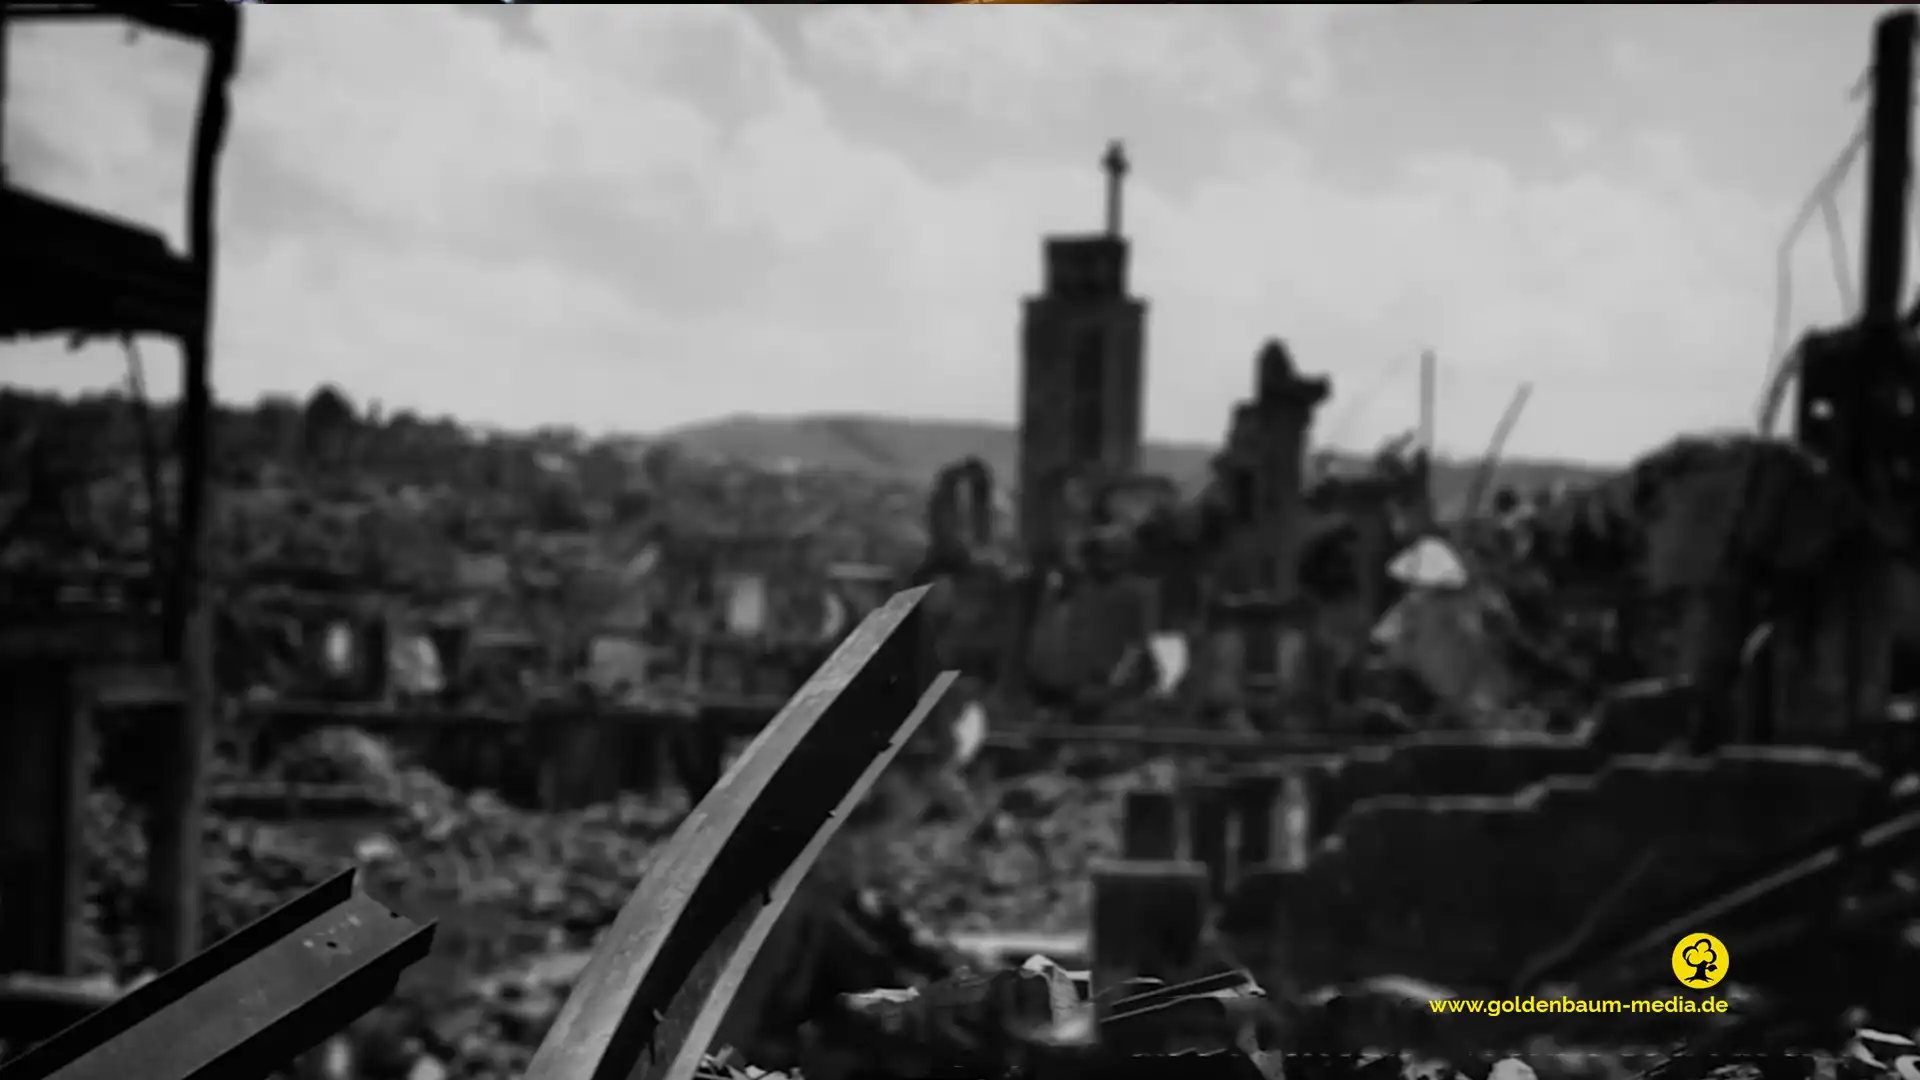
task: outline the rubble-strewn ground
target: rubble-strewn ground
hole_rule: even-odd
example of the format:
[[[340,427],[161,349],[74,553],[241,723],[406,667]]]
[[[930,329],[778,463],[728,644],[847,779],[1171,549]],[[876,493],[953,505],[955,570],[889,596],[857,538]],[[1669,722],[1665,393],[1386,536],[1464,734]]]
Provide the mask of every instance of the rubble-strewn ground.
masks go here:
[[[485,793],[461,793],[396,758],[378,739],[350,729],[329,729],[306,739],[276,766],[281,773],[364,786],[389,798],[394,810],[376,819],[265,824],[217,821],[209,829],[207,933],[220,936],[347,866],[361,866],[371,892],[411,917],[440,923],[432,957],[409,972],[394,1000],[300,1064],[303,1077],[355,1080],[517,1077],[554,1017],[602,928],[609,924],[684,809],[677,801],[635,799],[564,815],[520,811]],[[934,802],[923,818],[891,819],[846,834],[830,874],[851,868],[892,902],[887,914],[942,931],[997,929],[1068,931],[1087,927],[1089,861],[1117,850],[1120,794],[1152,767],[1101,778],[1041,775],[974,784],[960,799]],[[112,791],[95,794],[89,841],[94,967],[125,980],[137,962],[139,849],[137,820]],[[1617,1055],[1536,1042],[1527,1047],[1529,1067],[1542,1077],[1623,1080],[1650,1063],[1643,1055]],[[1492,1063],[1410,1060],[1388,1073],[1448,1079],[1460,1067],[1474,1077]],[[906,986],[918,976],[882,966],[862,968],[874,981]],[[1721,1077],[1748,1076],[1751,1064],[1716,1069]],[[1849,1068],[1863,1079],[1877,1075],[1858,1063]],[[1292,1071],[1306,1077],[1316,1069],[1303,1061]],[[1423,1001],[1401,1006],[1424,1013]]]
[[[713,569],[698,560],[718,537],[809,536],[817,541],[787,573],[805,586],[836,560],[866,560],[904,569],[925,546],[921,488],[897,479],[694,459],[669,447],[583,440],[565,433],[482,437],[448,421],[353,414],[316,426],[290,401],[222,413],[212,571],[231,620],[220,652],[226,693],[287,693],[300,665],[291,621],[270,600],[281,593],[378,599],[403,621],[453,620],[479,629],[514,628],[550,643],[637,611],[710,617],[675,589]],[[206,936],[217,939],[347,865],[362,865],[371,892],[412,917],[440,921],[433,957],[410,972],[394,1001],[301,1068],[338,1079],[517,1077],[601,929],[609,923],[684,807],[675,801],[631,799],[570,814],[532,814],[485,793],[458,791],[357,731],[320,733],[273,766],[287,780],[355,784],[384,796],[389,809],[353,820],[209,823]],[[1043,776],[974,785],[963,797],[848,839],[835,859],[884,891],[894,907],[939,930],[1067,931],[1087,926],[1089,860],[1115,850],[1119,794],[1136,776]],[[4,565],[70,570],[141,561],[147,498],[131,408],[116,398],[68,404],[0,392],[0,429],[37,432],[0,452],[0,519],[15,527]],[[138,964],[142,859],[138,813],[110,789],[95,792],[89,831],[91,967],[125,980]],[[1528,1059],[1541,1075],[1621,1078],[1638,1073],[1645,1059],[1541,1047]],[[1342,1063],[1340,1075],[1443,1075],[1467,1063]],[[815,624],[774,603],[775,629]],[[507,679],[497,688],[510,697],[545,688]],[[1315,1063],[1296,1060],[1288,1072],[1309,1077]],[[891,981],[878,966],[870,986]]]
[[[388,1075],[388,1058],[434,1058],[464,1077],[506,1073],[540,1037],[601,929],[609,924],[685,808],[678,796],[652,802],[635,797],[573,813],[551,814],[517,810],[487,793],[462,793],[396,758],[380,740],[352,729],[328,729],[300,743],[275,772],[361,786],[391,802],[394,810],[378,819],[262,823],[215,820],[208,829],[206,934],[221,937],[344,868],[359,865],[370,893],[411,917],[440,922],[432,957],[408,974],[395,1007],[361,1026],[360,1049],[382,1060],[366,1077]],[[1090,783],[1040,775],[981,787],[964,806],[947,805],[921,822],[891,822],[849,836],[843,853],[899,907],[941,931],[996,927],[1056,931],[1086,927],[1088,860],[1117,849],[1118,794],[1128,777]],[[93,795],[89,832],[91,968],[125,979],[138,969],[142,858],[139,815],[109,789]]]

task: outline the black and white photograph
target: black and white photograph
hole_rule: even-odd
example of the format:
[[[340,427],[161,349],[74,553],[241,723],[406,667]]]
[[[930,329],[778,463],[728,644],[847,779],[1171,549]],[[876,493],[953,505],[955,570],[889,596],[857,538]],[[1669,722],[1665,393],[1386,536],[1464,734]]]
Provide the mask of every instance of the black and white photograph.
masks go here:
[[[1878,4],[546,4],[8,3],[0,7],[0,1080],[1920,1080],[1920,211],[1912,200],[1920,10]]]

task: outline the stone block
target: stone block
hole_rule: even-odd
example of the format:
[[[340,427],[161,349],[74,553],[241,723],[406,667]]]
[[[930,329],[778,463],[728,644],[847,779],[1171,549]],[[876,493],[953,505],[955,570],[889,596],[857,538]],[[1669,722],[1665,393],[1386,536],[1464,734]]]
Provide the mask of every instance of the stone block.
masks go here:
[[[1655,753],[1688,736],[1699,700],[1694,688],[1685,681],[1665,678],[1641,680],[1617,687],[1604,698],[1596,712],[1580,725],[1580,737],[1605,754]]]
[[[1419,735],[1384,746],[1368,748],[1327,766],[1315,780],[1313,802],[1316,827],[1322,836],[1335,829],[1355,805],[1367,800],[1391,796],[1505,796],[1552,776],[1590,773],[1601,766],[1605,757],[1579,736],[1521,732],[1436,732]]]
[[[1122,856],[1129,860],[1163,861],[1180,859],[1184,840],[1181,807],[1178,799],[1173,793],[1161,791],[1137,791],[1128,793],[1123,804]]]
[[[1192,861],[1120,861],[1096,863],[1092,870],[1092,978],[1094,995],[1131,978],[1146,977],[1175,981],[1185,976],[1200,960],[1200,946],[1211,904],[1207,869]]]

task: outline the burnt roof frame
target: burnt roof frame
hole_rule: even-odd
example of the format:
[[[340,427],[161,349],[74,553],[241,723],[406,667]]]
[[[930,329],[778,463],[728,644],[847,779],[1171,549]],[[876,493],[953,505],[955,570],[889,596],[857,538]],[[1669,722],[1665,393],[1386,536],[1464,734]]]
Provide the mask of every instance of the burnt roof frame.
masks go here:
[[[201,43],[208,48],[191,147],[186,252],[175,256],[152,231],[16,190],[5,182],[4,163],[0,161],[0,216],[9,220],[0,236],[23,235],[37,225],[43,239],[82,236],[95,242],[62,269],[96,276],[88,283],[119,287],[121,295],[106,295],[93,311],[81,304],[58,313],[62,326],[41,318],[0,321],[0,337],[65,331],[78,337],[163,333],[179,342],[182,360],[181,408],[176,433],[182,480],[171,553],[154,552],[155,569],[168,568],[162,623],[162,654],[169,659],[181,658],[189,612],[198,605],[204,557],[211,432],[210,329],[212,317],[218,172],[229,118],[229,89],[238,67],[241,16],[235,3],[205,2],[162,6],[72,3],[10,3],[0,9],[0,108],[4,107],[8,25],[23,19],[117,19]],[[104,266],[124,258],[137,251],[136,270],[117,279]],[[44,244],[40,251],[21,251],[23,263],[58,246]],[[127,302],[127,294],[141,294],[151,307]]]

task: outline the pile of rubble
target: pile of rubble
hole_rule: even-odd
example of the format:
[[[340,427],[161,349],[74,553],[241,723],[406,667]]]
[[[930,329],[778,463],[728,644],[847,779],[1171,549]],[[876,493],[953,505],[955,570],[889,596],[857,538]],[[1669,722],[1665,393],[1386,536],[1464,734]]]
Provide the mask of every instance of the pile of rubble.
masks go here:
[[[208,824],[203,934],[216,940],[347,867],[360,866],[369,892],[423,919],[443,912],[485,912],[488,925],[442,935],[442,948],[491,950],[538,949],[585,941],[614,914],[645,871],[652,847],[672,828],[680,808],[632,798],[570,814],[536,814],[515,810],[487,792],[457,792],[427,771],[398,762],[380,740],[351,729],[327,729],[302,742],[263,784],[294,783],[285,776],[359,786],[380,816],[330,820],[247,821],[212,816]],[[96,945],[90,967],[124,973],[136,957],[143,858],[139,811],[104,787],[93,794],[88,842]]]
[[[384,742],[356,729],[317,731],[274,761],[258,784],[353,786],[365,791],[378,816],[257,821],[215,817],[208,826],[204,934],[216,940],[345,868],[358,866],[369,893],[416,920],[439,922],[433,955],[408,973],[393,1004],[356,1025],[346,1040],[360,1076],[514,1076],[553,1018],[599,935],[614,917],[685,810],[684,800],[633,798],[562,814],[521,811],[486,792],[461,792],[399,759]],[[1000,927],[1058,931],[1087,926],[1087,861],[1116,851],[1120,793],[1135,780],[1124,775],[1092,782],[1036,776],[982,785],[920,813],[846,831],[803,915],[826,929],[813,939],[847,992],[927,981],[965,968],[964,958],[943,944],[946,933]],[[137,808],[105,786],[93,794],[88,834],[90,902],[88,968],[124,981],[138,975],[144,854]],[[316,1056],[316,1062],[345,1053],[338,1045]],[[792,1051],[760,1048],[757,1059]]]
[[[208,933],[224,933],[348,865],[359,865],[374,894],[414,919],[439,921],[434,954],[407,974],[393,1000],[297,1063],[295,1080],[484,1080],[519,1076],[555,1018],[596,943],[685,807],[631,800],[570,814],[523,813],[483,793],[456,792],[360,731],[336,729],[314,734],[275,766],[281,776],[363,785],[388,808],[377,820],[256,823],[219,820],[210,829]],[[950,933],[991,928],[1062,932],[1088,926],[1088,863],[1118,851],[1119,804],[1130,787],[1167,781],[1164,764],[1103,777],[1036,775],[970,785],[964,796],[846,830],[761,957],[756,1015],[723,1026],[726,1049],[709,1064],[715,1077],[794,1076],[833,1080],[876,1067],[911,1072],[934,1061],[1024,1060],[1039,1043],[1074,1045],[1077,1011],[1059,1004],[1061,973],[1044,964],[997,976],[947,944]],[[138,824],[109,791],[96,796],[91,832],[93,921],[101,968],[129,976],[137,912]],[[1440,1064],[1409,1053],[1343,1058],[1329,1075],[1485,1080],[1491,1061]],[[1532,1065],[1543,1076],[1615,1080],[1642,1070],[1611,1055],[1543,1048]],[[1882,1080],[1862,1059],[1833,1074]],[[1716,1074],[1744,1080],[1751,1068],[1736,1064]],[[1287,1070],[1304,1075],[1326,1067],[1289,1061]],[[1405,1009],[1425,1014],[1422,998]]]
[[[1013,928],[1044,933],[1059,933],[1089,926],[1088,865],[1095,859],[1119,855],[1121,802],[1124,792],[1141,781],[1137,773],[1087,780],[1056,774],[1035,774],[979,787],[971,793],[973,804],[960,813],[939,814],[917,823],[893,823],[873,837],[873,879],[885,882],[891,897],[945,933]]]
[[[633,798],[565,814],[526,813],[485,792],[461,792],[360,731],[320,731],[248,783],[346,785],[367,792],[370,811],[348,819],[267,821],[215,816],[208,828],[206,937],[219,938],[344,868],[358,866],[371,893],[414,919],[439,921],[434,955],[410,972],[394,1001],[300,1065],[309,1076],[424,1079],[519,1075],[595,945],[685,807],[670,801]],[[355,429],[359,453],[393,460],[325,471],[316,448],[300,466],[237,466],[224,474],[216,564],[229,570],[270,561],[325,565],[334,579],[417,603],[421,581],[460,595],[458,556],[484,554],[519,566],[512,617],[535,627],[590,624],[605,611],[583,607],[665,532],[766,531],[836,538],[822,557],[879,559],[919,548],[906,498],[891,490],[867,497],[856,481],[673,461],[670,455],[485,442],[431,425],[367,422]],[[795,919],[814,928],[789,956],[772,949],[768,975],[795,994],[733,1040],[756,1066],[790,1068],[821,1048],[796,1045],[792,1021],[817,1005],[804,997],[967,981],[964,962],[937,944],[943,934],[994,929],[1060,933],[1089,925],[1089,862],[1117,852],[1121,795],[1143,778],[1129,772],[1102,778],[1039,775],[974,785],[962,797],[852,833]],[[1565,530],[1549,513],[1525,551],[1454,537],[1467,573],[1400,582],[1419,601],[1402,610],[1404,635],[1385,634],[1387,658],[1466,714],[1499,714],[1563,697],[1572,715],[1600,673],[1578,662],[1596,649],[1572,630],[1563,601],[1582,587],[1606,600],[1644,544],[1579,544],[1598,515],[1605,541],[1662,531],[1633,515],[1690,500],[1634,498],[1615,509],[1588,498]],[[136,975],[142,867],[138,811],[103,787],[90,803],[90,966],[123,979]],[[74,530],[47,552],[142,533],[145,478],[122,460],[100,477],[35,478],[27,487]],[[630,585],[646,605],[675,610],[671,566]],[[1467,672],[1461,645],[1492,669],[1520,674],[1457,687],[1431,675]],[[285,681],[264,663],[237,674],[229,689]],[[863,998],[877,1023],[889,999]],[[1668,490],[1649,478],[1633,494]],[[495,613],[466,604],[475,623]],[[1423,641],[1457,647],[1422,653]]]

